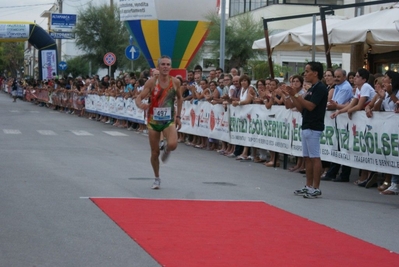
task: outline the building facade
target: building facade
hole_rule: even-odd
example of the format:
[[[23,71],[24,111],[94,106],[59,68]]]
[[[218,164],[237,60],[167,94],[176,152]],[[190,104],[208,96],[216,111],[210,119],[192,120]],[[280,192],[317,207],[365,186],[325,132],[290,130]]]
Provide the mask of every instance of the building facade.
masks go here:
[[[320,11],[319,6],[342,5],[371,2],[375,0],[229,0],[229,7],[228,14],[230,18],[246,13],[250,13],[254,18],[260,20],[263,18],[267,19],[304,14],[318,13]],[[311,52],[295,51],[276,51],[272,53],[273,63],[287,67],[292,73],[296,73],[303,66],[304,62],[311,58]],[[399,68],[399,56],[397,51],[384,54],[364,55],[370,61],[367,66],[371,72],[382,72],[388,69],[394,70]],[[335,15],[350,19],[354,17],[363,15],[393,6],[395,2],[375,5],[368,5],[351,8],[339,9],[335,9]],[[311,17],[306,18],[272,21],[268,23],[268,29],[277,32],[290,29],[313,22]],[[349,53],[331,53],[331,60],[334,65],[338,65],[350,71],[350,63],[351,57]],[[323,62],[326,62],[324,53],[316,53],[315,60]]]

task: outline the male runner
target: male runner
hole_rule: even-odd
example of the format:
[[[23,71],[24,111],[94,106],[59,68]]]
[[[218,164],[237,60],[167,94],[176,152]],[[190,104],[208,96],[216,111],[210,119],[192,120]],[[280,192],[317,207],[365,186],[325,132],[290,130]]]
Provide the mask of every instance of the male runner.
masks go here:
[[[171,58],[167,56],[162,56],[158,61],[159,77],[153,76],[145,83],[143,91],[139,94],[135,100],[138,107],[144,110],[148,109],[147,118],[147,122],[149,141],[151,149],[151,156],[150,160],[155,176],[155,180],[152,186],[152,189],[159,189],[161,181],[159,174],[159,158],[160,152],[159,143],[161,132],[163,133],[166,138],[166,145],[161,158],[162,162],[166,162],[170,152],[176,149],[177,145],[177,130],[179,130],[181,126],[180,118],[182,103],[182,96],[180,88],[180,81],[176,78],[169,75],[171,68]],[[150,100],[148,104],[140,102],[148,95],[150,95]],[[177,99],[176,122],[175,117],[174,102],[176,97]]]

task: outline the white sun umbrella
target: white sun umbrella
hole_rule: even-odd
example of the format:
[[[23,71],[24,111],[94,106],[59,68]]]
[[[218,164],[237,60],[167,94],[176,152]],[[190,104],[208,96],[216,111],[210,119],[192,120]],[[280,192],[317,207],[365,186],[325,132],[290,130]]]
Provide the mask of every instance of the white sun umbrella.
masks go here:
[[[330,44],[335,45],[365,43],[366,45],[365,49],[368,49],[370,53],[381,53],[399,50],[399,33],[395,24],[399,17],[399,7],[396,6],[390,9],[386,9],[364,15],[347,20],[335,26],[328,28]]]
[[[301,26],[275,34],[269,36],[270,46],[275,51],[309,51],[312,47],[312,36],[313,22],[305,25]],[[315,43],[317,51],[324,51],[323,31],[322,30],[321,22],[318,20],[316,23],[316,41]],[[326,19],[327,30],[333,26],[343,22],[343,18],[330,17]],[[263,38],[258,40],[254,41],[252,49],[261,50],[266,50],[266,45],[265,38]],[[335,50],[333,51],[340,52],[348,52],[349,48],[347,46],[341,47],[339,51]]]

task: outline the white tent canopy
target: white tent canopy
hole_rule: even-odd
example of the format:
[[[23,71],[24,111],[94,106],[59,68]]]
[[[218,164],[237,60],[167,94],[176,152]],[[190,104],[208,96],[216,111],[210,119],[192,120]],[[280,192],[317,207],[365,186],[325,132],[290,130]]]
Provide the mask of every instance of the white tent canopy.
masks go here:
[[[347,20],[341,23],[328,28],[329,38],[330,44],[334,45],[349,44],[364,43],[369,46],[364,48],[369,50],[370,53],[380,53],[399,50],[399,33],[395,26],[395,22],[399,17],[399,6],[397,5],[390,9],[386,9],[364,15]]]
[[[399,29],[399,6],[397,5],[389,9],[385,9],[350,19],[343,20],[332,17],[326,19],[327,30],[330,47],[330,52],[350,52],[350,45],[360,43],[365,43],[365,51],[372,53],[381,53],[399,50],[399,33],[396,26],[397,24]],[[269,37],[271,49],[275,51],[306,51],[312,49],[312,23],[276,34]],[[323,33],[320,21],[316,21],[316,32],[315,39],[316,51],[324,51],[324,44]],[[254,42],[252,48],[255,49],[266,49],[265,37]]]
[[[305,25],[301,26],[269,36],[270,47],[275,51],[308,51],[312,49],[312,36],[313,22]],[[316,21],[316,40],[315,38],[316,51],[324,51],[324,44],[322,26],[320,21]],[[335,25],[338,25],[344,21],[346,21],[341,18],[332,16],[326,18],[327,29],[329,29]],[[266,50],[266,45],[265,38],[254,41],[252,48],[258,50]],[[350,46],[341,46],[339,47],[333,47],[331,51],[336,52],[350,52]]]

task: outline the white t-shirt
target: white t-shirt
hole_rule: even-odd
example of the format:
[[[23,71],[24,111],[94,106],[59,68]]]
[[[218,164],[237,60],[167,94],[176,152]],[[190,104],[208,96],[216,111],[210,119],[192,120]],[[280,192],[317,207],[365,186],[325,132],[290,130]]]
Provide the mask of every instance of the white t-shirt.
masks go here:
[[[197,94],[198,93],[202,93],[203,91],[202,87],[199,85],[195,85],[196,89]]]
[[[360,90],[357,87],[354,97],[355,99],[359,99],[362,97],[366,97],[366,100],[365,105],[369,103],[375,95],[376,93],[374,89],[370,84],[366,83],[364,83]]]
[[[235,86],[236,85],[231,85],[229,88],[229,96],[230,98],[235,97],[236,92],[237,90]]]
[[[395,102],[391,100],[391,99],[388,95],[388,93],[385,93],[385,97],[382,103],[381,108],[382,108],[386,111],[395,111]],[[396,94],[396,97],[399,98],[399,90]]]

